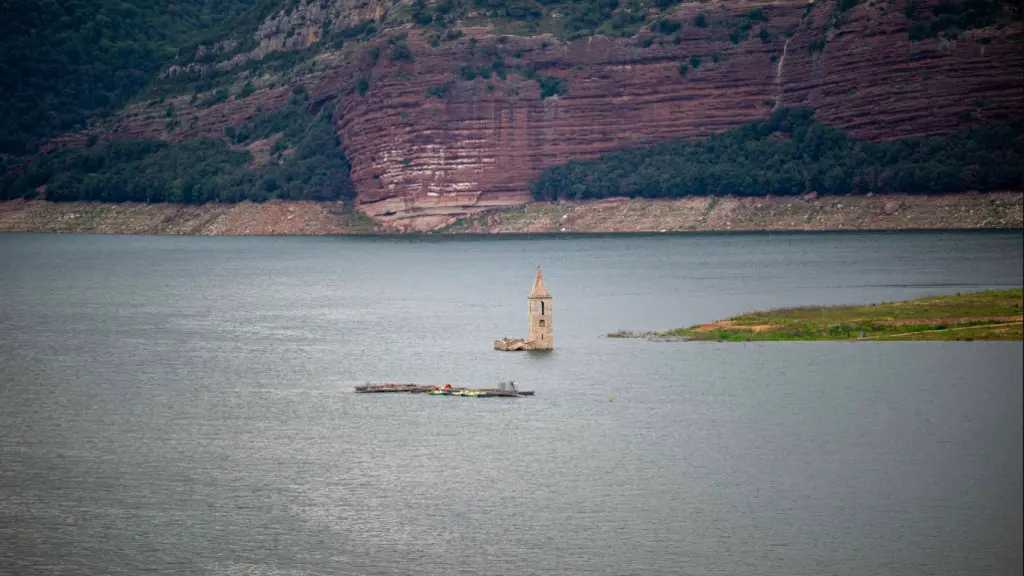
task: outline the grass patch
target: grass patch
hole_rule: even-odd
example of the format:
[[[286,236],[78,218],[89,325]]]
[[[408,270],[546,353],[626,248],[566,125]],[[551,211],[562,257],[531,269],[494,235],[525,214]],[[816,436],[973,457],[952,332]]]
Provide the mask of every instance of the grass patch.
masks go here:
[[[930,297],[862,306],[837,306],[785,308],[747,313],[707,325],[682,328],[656,334],[660,338],[673,338],[689,340],[742,341],[840,340],[855,339],[910,340],[1021,340],[1023,290],[1011,289]],[[634,332],[620,331],[618,338]]]
[[[929,332],[910,334],[900,334],[880,337],[876,340],[896,341],[900,340],[935,341],[951,341],[1020,340],[1024,339],[1024,323],[1019,322],[1001,325],[994,325],[959,327],[937,332]]]

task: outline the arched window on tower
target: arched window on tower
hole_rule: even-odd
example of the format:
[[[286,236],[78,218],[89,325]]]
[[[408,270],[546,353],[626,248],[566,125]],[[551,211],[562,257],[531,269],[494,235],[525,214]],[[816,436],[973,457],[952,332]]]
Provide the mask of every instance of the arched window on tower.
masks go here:
[[[546,325],[546,324],[545,320],[541,319],[539,322],[539,327],[545,327]]]
[[[545,304],[542,300],[540,303],[540,307],[541,315],[544,315],[545,313]]]

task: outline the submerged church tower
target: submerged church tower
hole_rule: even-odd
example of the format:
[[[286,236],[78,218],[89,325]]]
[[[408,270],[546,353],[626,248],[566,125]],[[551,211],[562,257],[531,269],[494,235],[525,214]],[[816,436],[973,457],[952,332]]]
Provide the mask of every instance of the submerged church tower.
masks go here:
[[[494,341],[494,349],[505,351],[540,350],[550,350],[554,349],[552,318],[552,297],[546,287],[540,268],[538,267],[532,290],[528,298],[529,334],[527,339],[511,338],[505,338]]]
[[[553,349],[553,336],[551,307],[552,297],[546,287],[540,268],[538,268],[531,293],[528,297],[529,315],[530,323],[528,341],[532,345],[531,349],[542,350]]]

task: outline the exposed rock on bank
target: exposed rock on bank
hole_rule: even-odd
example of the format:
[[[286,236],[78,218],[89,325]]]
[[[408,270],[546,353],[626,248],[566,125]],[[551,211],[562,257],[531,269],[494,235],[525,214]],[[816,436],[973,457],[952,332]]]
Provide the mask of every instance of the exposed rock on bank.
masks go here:
[[[380,226],[360,213],[333,202],[271,202],[260,204],[245,202],[233,205],[217,204],[196,205],[123,203],[119,204],[91,203],[55,203],[38,200],[0,202],[0,231],[124,234],[218,235],[314,235],[372,233]]]
[[[673,200],[613,199],[581,203],[535,203],[459,221],[442,230],[446,232],[524,233],[573,232],[746,231],[768,230],[777,231],[1024,228],[1024,194],[1017,192],[932,196],[903,195],[824,197],[718,198],[696,197]]]
[[[298,91],[309,94],[309,111],[332,107],[335,128],[348,157],[360,209],[373,218],[411,229],[427,230],[455,218],[529,200],[529,184],[543,169],[572,160],[592,159],[614,150],[681,137],[698,138],[766,118],[779,106],[815,109],[819,121],[873,141],[939,134],[1022,116],[1020,71],[1024,65],[1021,23],[965,31],[956,42],[938,37],[913,40],[908,31],[920,22],[908,18],[904,5],[881,2],[837,3],[784,0],[766,3],[683,2],[671,14],[682,28],[674,35],[644,32],[635,38],[586,37],[563,43],[551,35],[519,36],[484,26],[462,26],[462,39],[432,42],[433,29],[402,28],[411,58],[390,58],[392,29],[364,45],[352,41],[340,50],[328,50],[279,78],[238,77],[225,101],[210,93],[180,95],[129,106],[97,129],[56,138],[46,146],[85,145],[89,138],[161,138],[177,142],[203,136],[223,138],[227,129],[243,126],[259,113],[284,107]],[[377,0],[356,3],[333,1],[303,2],[265,22],[258,34],[259,48],[242,59],[309,45],[317,40],[325,22],[339,29],[368,17],[378,18],[390,4]],[[540,77],[564,81],[563,93],[544,94]],[[681,220],[700,229],[716,229],[712,220],[698,225],[687,216]],[[939,0],[913,3],[925,15]],[[804,228],[804,223],[779,220],[778,226]],[[251,78],[256,90],[247,96],[242,89]],[[169,121],[165,111],[171,106],[180,125]],[[749,19],[753,7],[762,17]]]
[[[433,232],[498,234],[505,233],[709,231],[798,231],[937,229],[1024,229],[1024,192],[1003,192],[999,193],[932,196],[899,195],[826,197],[720,198],[697,197],[674,200],[619,199],[576,203],[531,203],[488,212],[460,220],[450,221]],[[16,200],[0,203],[0,231],[135,234],[234,235],[303,235],[401,233],[406,231],[369,220],[359,212],[332,202],[281,202],[202,205],[68,203]]]

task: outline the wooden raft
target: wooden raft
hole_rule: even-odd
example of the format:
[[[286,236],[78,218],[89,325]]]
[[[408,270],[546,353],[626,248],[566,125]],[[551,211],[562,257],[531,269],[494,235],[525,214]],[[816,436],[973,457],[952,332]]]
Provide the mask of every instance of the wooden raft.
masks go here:
[[[470,397],[520,397],[533,396],[535,391],[521,391],[514,388],[479,388],[451,387],[438,390],[445,396],[451,396],[458,392],[474,392],[478,395]],[[356,393],[429,393],[438,386],[410,384],[367,384],[354,387]]]

